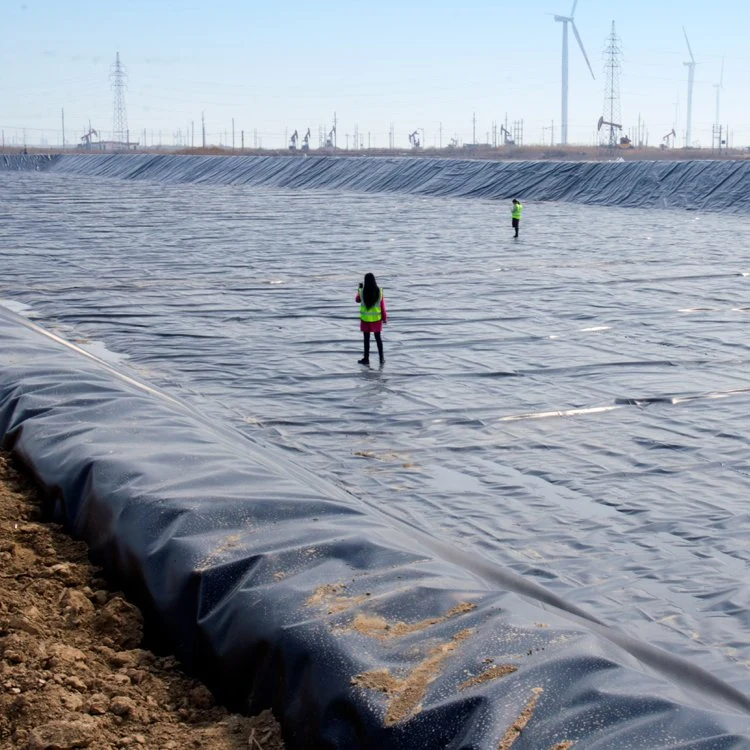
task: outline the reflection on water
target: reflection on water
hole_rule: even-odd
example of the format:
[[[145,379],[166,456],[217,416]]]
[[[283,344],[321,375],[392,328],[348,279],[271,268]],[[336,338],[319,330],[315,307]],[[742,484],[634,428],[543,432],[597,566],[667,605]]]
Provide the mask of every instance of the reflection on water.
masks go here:
[[[0,298],[71,340],[91,341],[97,355],[132,370],[213,416],[288,451],[291,459],[350,490],[353,499],[421,527],[436,538],[480,554],[533,579],[601,619],[689,658],[743,690],[750,689],[749,591],[742,578],[750,560],[750,516],[746,508],[750,452],[750,394],[747,389],[747,269],[738,253],[750,228],[747,218],[682,213],[526,203],[522,238],[512,241],[508,206],[498,202],[197,185],[161,185],[22,173],[1,175]],[[355,288],[367,270],[376,274],[388,301],[384,370],[362,368]]]

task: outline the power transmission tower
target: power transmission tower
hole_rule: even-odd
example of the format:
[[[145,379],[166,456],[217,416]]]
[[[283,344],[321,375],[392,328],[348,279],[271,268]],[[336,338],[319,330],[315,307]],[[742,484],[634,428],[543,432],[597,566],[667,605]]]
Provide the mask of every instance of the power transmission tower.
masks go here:
[[[512,122],[512,140],[516,146],[523,146],[523,128],[524,130],[523,120],[517,120]]]
[[[603,135],[601,143],[612,149],[616,149],[618,140],[617,136],[618,130],[622,128],[621,121],[620,86],[620,62],[622,54],[619,38],[615,31],[615,22],[612,21],[611,32],[604,52],[605,56],[605,85],[604,108],[604,119],[608,128],[602,131]]]
[[[116,52],[116,62],[112,66],[110,75],[114,94],[113,127],[113,140],[120,144],[124,144],[125,148],[129,148],[128,142],[128,128],[124,94],[126,86],[126,72],[120,61],[119,52]]]

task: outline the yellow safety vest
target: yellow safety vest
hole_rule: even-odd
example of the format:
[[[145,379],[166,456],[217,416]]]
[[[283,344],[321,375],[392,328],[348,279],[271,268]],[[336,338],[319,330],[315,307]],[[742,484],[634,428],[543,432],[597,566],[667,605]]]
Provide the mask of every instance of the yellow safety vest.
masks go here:
[[[521,203],[514,203],[512,210],[512,219],[520,219],[522,210],[523,207]]]
[[[383,296],[383,290],[381,287],[378,300],[372,308],[366,308],[363,297],[363,290],[359,290],[361,300],[360,311],[360,315],[361,321],[371,323],[382,320],[382,312],[381,303]]]

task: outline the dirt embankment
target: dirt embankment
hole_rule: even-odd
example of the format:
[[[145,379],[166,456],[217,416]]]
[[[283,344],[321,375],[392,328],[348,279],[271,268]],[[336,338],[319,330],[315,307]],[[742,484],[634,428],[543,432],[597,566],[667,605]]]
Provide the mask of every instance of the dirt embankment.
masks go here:
[[[6,453],[0,452],[0,748],[28,748],[32,750],[103,749],[129,747],[223,750],[284,750],[279,728],[269,711],[254,718],[231,714],[215,704],[211,693],[200,683],[184,675],[173,657],[160,657],[140,647],[143,633],[141,613],[119,593],[108,590],[100,572],[89,564],[84,543],[73,541],[58,525],[42,522],[37,493],[13,468]]]
[[[543,160],[572,162],[583,161],[609,161],[622,159],[628,161],[646,161],[743,160],[750,159],[750,151],[746,148],[723,148],[719,150],[711,148],[661,148],[661,144],[646,146],[609,148],[591,144],[557,145],[543,145],[539,144],[494,146],[479,143],[453,147],[401,148],[371,148],[359,150],[339,147],[335,148],[314,148],[308,151],[300,149],[234,148],[227,146],[215,146],[180,148],[165,145],[132,149],[127,153],[209,156],[266,156],[295,158],[356,157],[416,158],[507,161],[532,161]],[[68,148],[64,151],[58,147],[29,147],[26,152],[28,156],[69,154],[106,157],[118,152],[97,150],[95,142],[93,149]],[[19,155],[19,147],[0,147],[0,154]]]

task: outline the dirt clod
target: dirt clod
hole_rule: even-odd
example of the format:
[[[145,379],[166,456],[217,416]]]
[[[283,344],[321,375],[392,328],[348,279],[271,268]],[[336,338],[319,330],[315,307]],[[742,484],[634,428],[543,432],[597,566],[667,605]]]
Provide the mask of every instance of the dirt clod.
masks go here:
[[[76,721],[51,721],[30,731],[28,744],[29,750],[68,750],[74,748],[89,747],[93,741],[96,730],[96,726],[93,721],[89,722],[82,720]]]
[[[35,489],[15,472],[6,454],[0,451],[0,666],[0,749],[49,750],[131,748],[196,748],[206,750],[284,750],[278,724],[268,710],[253,718],[229,713],[217,704],[208,688],[183,674],[175,657],[162,657],[140,648],[143,635],[143,616],[120,592],[108,591],[99,571],[89,565],[85,544],[73,541],[57,524],[40,522],[40,503]]]

